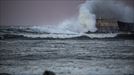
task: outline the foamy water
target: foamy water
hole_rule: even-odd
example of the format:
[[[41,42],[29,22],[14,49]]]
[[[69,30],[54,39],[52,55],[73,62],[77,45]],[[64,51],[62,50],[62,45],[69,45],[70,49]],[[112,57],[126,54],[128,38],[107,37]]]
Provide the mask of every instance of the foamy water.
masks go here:
[[[110,39],[108,40],[100,40],[102,39],[96,40],[91,39],[85,40],[78,39],[76,40],[47,40],[49,39],[43,40],[22,40],[18,39],[16,40],[0,40],[0,73],[9,73],[13,75],[42,75],[45,70],[49,70],[53,71],[58,75],[129,75],[133,75],[134,73],[134,49],[134,41],[132,40]]]

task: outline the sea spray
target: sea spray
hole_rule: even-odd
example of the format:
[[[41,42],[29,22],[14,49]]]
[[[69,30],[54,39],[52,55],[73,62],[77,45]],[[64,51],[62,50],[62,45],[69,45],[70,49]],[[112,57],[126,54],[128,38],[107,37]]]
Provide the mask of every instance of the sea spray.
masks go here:
[[[83,26],[85,30],[92,32],[93,32],[97,31],[96,24],[96,18],[95,14],[92,13],[92,8],[88,3],[90,2],[86,1],[83,5],[82,3],[79,10],[79,19],[80,25],[82,25]]]
[[[99,0],[86,0],[85,3],[81,4],[79,8],[79,15],[70,19],[71,18],[66,19],[58,24],[59,25],[47,25],[49,26],[45,25],[44,27],[40,26],[42,27],[37,26],[30,29],[37,31],[35,30],[37,30],[41,32],[53,33],[64,34],[81,34],[90,31],[90,32],[94,32],[97,31],[96,24],[96,19],[100,18],[105,19],[111,19],[127,22],[133,22],[134,17],[133,12],[134,14],[133,9],[134,11],[133,7],[131,7],[122,3],[121,1],[109,0],[111,1]]]
[[[87,0],[87,1],[84,2],[86,3],[81,4],[79,9],[79,13],[78,17],[74,18],[72,18],[68,20],[63,21],[60,25],[59,23],[58,29],[60,29],[64,31],[65,33],[67,31],[73,33],[71,32],[78,33],[82,33],[89,32],[87,31],[93,32],[97,31],[96,24],[96,16],[92,11],[92,6],[93,6],[91,2]]]
[[[90,7],[88,3],[89,3],[87,0],[86,2],[80,5],[79,10],[79,15],[77,17],[69,18],[71,19],[66,19],[62,22],[57,25],[51,25],[53,26],[49,25],[47,26],[46,24],[45,27],[41,27],[35,26],[31,29],[36,30],[43,32],[43,31],[49,33],[55,33],[70,34],[79,34],[84,33],[89,31],[91,32],[95,32],[97,30],[96,25],[96,18],[95,14],[92,13],[92,7]]]
[[[133,21],[133,8],[130,9],[130,7],[126,7],[126,5],[121,2],[120,2],[113,0],[108,1],[102,0],[97,1],[99,0],[88,0],[86,1],[84,2],[86,3],[81,4],[79,8],[79,15],[76,17],[66,19],[58,24],[59,25],[48,25],[40,26],[36,26],[29,28],[33,31],[36,31],[42,33],[48,33],[52,34],[56,33],[61,34],[84,34],[84,33],[89,31],[91,32],[95,32],[97,30],[96,25],[96,18],[100,18],[99,17],[106,19],[111,19],[111,18],[119,20],[124,20],[128,22],[129,21]],[[132,15],[127,15],[130,14]]]
[[[102,19],[112,19],[125,22],[134,23],[134,3],[133,5],[134,1],[134,0],[91,0],[86,2],[86,6],[88,6],[88,10],[89,8],[91,12],[95,14],[97,19],[101,18]]]

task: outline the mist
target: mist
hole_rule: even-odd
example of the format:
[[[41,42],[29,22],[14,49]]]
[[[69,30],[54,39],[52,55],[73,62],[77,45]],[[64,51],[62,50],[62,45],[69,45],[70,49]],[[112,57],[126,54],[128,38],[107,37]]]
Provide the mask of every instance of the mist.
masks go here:
[[[132,22],[133,24],[134,20],[134,4],[133,6],[134,2],[133,0],[107,0],[109,1],[103,0],[90,0],[90,1],[88,0],[86,2],[88,8],[89,6],[89,11],[93,10],[92,11],[92,13],[94,13],[98,19],[102,19],[100,18],[105,19],[115,19],[119,21],[128,22]],[[92,10],[91,8],[92,6]]]

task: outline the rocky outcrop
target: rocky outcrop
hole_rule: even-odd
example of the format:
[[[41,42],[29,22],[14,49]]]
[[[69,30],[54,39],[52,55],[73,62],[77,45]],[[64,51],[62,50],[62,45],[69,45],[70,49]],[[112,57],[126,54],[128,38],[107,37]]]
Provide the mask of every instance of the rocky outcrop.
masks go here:
[[[51,71],[46,71],[42,74],[45,75],[57,75],[53,72]]]

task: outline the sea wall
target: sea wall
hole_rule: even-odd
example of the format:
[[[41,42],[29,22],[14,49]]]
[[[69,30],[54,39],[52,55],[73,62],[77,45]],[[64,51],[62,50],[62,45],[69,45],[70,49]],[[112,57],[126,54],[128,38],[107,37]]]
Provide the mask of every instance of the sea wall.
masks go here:
[[[96,25],[98,29],[97,33],[98,32],[105,33],[109,32],[113,33],[118,32],[119,29],[117,21],[112,19],[97,19],[96,21]]]

